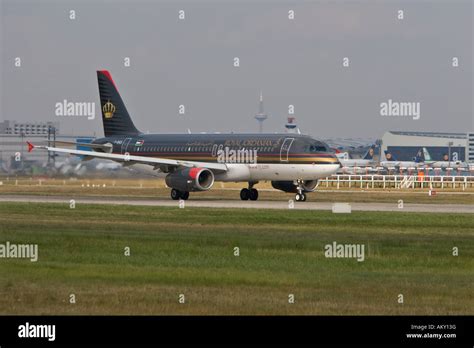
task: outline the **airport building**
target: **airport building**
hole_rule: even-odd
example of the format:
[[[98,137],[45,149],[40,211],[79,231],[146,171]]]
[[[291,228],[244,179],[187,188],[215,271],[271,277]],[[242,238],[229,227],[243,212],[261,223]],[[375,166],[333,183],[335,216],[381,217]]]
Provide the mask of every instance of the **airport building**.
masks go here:
[[[470,163],[474,163],[474,133],[468,133],[467,138],[467,161]]]
[[[20,122],[11,120],[7,120],[0,123],[0,134],[13,135],[47,135],[53,128],[57,134],[59,131],[59,122]]]
[[[403,161],[411,161],[416,155],[419,150],[424,147],[428,150],[432,160],[437,160],[442,161],[446,154],[453,161],[474,161],[474,133],[453,133],[431,132],[390,131],[389,131],[383,135],[381,151],[382,155],[386,151],[392,154],[395,159]]]
[[[74,142],[79,138],[93,139],[90,136],[66,135],[59,133],[59,122],[36,122],[32,123],[7,120],[8,121],[0,122],[0,165],[4,170],[7,168],[17,168],[23,166],[27,163],[31,163],[44,164],[55,159],[54,154],[46,151],[36,151],[28,152],[28,147],[26,142],[28,141],[34,144],[40,144],[44,145],[49,143],[54,147],[54,141],[70,141]]]

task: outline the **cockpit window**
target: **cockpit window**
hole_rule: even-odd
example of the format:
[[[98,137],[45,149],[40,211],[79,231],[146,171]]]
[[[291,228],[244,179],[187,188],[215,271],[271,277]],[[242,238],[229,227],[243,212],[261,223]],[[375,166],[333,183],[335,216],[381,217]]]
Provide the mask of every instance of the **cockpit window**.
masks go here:
[[[313,153],[320,152],[326,152],[328,151],[326,147],[322,144],[310,144],[308,148],[309,152]]]

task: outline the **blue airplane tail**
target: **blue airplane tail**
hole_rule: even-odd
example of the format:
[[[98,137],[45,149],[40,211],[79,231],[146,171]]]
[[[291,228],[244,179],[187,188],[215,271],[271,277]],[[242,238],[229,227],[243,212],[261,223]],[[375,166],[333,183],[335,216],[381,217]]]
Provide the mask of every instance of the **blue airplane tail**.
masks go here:
[[[390,151],[385,150],[384,152],[386,160],[389,161],[397,161],[397,159],[394,155],[389,152]],[[387,154],[391,154],[391,158],[389,159],[387,158]]]
[[[100,98],[104,131],[104,135],[107,137],[117,135],[138,135],[140,133],[135,126],[127,110],[109,71],[105,70],[99,70],[97,73]]]
[[[424,163],[425,161],[425,157],[423,149],[421,149],[423,148],[419,149],[415,157],[414,156],[414,161],[417,163]]]
[[[363,158],[363,159],[368,160],[372,160],[374,157],[375,153],[375,149],[376,145],[375,144],[371,146],[366,153]]]

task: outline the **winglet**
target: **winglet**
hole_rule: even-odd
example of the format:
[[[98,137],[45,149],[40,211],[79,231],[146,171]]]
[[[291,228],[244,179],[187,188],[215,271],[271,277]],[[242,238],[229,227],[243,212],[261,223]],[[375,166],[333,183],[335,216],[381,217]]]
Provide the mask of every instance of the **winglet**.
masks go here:
[[[35,147],[33,144],[27,141],[28,148],[28,152],[31,152]]]

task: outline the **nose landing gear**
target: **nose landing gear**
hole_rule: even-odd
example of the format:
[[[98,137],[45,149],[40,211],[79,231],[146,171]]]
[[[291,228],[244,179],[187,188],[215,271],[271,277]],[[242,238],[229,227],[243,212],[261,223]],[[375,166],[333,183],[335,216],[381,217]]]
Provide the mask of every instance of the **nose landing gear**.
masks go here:
[[[306,197],[305,193],[297,193],[295,196],[295,200],[298,201],[302,201],[302,202],[306,201]]]
[[[299,201],[303,202],[306,201],[306,194],[302,191],[304,191],[303,185],[304,181],[300,180],[297,180],[296,183],[296,188],[297,192],[295,196],[295,201]]]

